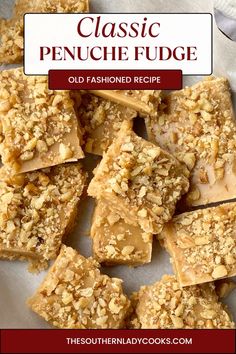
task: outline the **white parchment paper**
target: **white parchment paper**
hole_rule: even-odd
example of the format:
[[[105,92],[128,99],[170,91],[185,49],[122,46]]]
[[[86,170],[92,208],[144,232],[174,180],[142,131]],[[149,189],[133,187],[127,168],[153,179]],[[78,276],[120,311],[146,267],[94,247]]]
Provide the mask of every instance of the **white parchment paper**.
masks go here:
[[[45,321],[29,310],[25,304],[27,298],[31,296],[39,285],[47,272],[42,272],[38,275],[30,274],[27,270],[27,264],[23,262],[0,261],[0,328],[52,328]],[[91,4],[91,12],[128,12],[132,13],[139,12],[143,13],[174,12],[213,12],[212,0],[109,0],[90,0]],[[163,274],[173,273],[168,254],[161,248],[156,240],[154,240],[152,262],[147,265],[135,268],[124,266],[103,267],[102,271],[108,275],[122,278],[124,281],[124,291],[129,294],[133,291],[138,289],[141,285],[150,284],[160,279]],[[214,74],[219,75],[226,76],[230,81],[233,92],[233,98],[235,104],[236,102],[236,42],[231,41],[222,34],[214,23]],[[66,240],[66,244],[73,247],[79,251],[82,255],[87,256],[91,255],[91,241],[89,237],[90,222],[93,210],[93,200],[88,197],[80,203],[79,210],[79,215],[77,225],[74,231]],[[0,0],[0,17],[9,17],[14,0]],[[234,291],[225,301],[228,305],[236,321],[236,295]],[[90,171],[95,167],[99,159],[94,156],[88,156],[83,162],[85,168]],[[185,77],[184,84],[190,85],[202,78],[199,77]]]

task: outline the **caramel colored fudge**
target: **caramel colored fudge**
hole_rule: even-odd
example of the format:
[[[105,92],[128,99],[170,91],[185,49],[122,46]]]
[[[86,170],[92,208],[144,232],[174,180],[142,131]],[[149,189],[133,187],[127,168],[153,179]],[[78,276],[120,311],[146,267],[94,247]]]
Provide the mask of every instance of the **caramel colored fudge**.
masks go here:
[[[22,68],[18,68],[0,72],[0,117],[2,125],[2,130],[3,140],[0,146],[0,150],[3,163],[9,167],[14,173],[30,171],[51,166],[70,161],[75,161],[85,156],[81,148],[81,133],[73,106],[73,102],[70,98],[68,91],[52,91],[48,89],[48,82],[46,76],[24,76]]]
[[[47,321],[53,325],[60,328],[89,329],[115,329],[122,328],[128,311],[130,302],[123,293],[122,286],[122,280],[115,278],[110,278],[106,275],[100,273],[98,263],[91,258],[85,258],[69,247],[63,245],[60,253],[54,264],[49,271],[46,277],[41,285],[34,295],[28,300],[28,304],[34,312],[41,316]]]
[[[230,293],[236,289],[236,283],[230,279],[233,279],[231,278],[227,278],[229,279],[224,278],[224,279],[217,280],[215,283],[216,288],[216,292],[220,299],[221,298],[226,298]]]
[[[67,13],[88,12],[88,0],[41,0],[43,1],[35,0],[16,0],[15,6],[12,18],[5,20],[0,18],[0,63],[10,64],[13,63],[21,63],[23,56],[23,17],[25,13],[55,13],[60,12]]]
[[[14,260],[14,259],[27,260],[30,262],[30,271],[36,271],[46,267],[49,260],[56,258],[61,245],[62,239],[72,228],[77,214],[77,206],[84,188],[86,175],[82,172],[80,164],[66,164],[33,172],[12,176],[7,173],[4,167],[0,169],[0,258]]]
[[[112,210],[116,211],[123,219],[129,223],[139,224],[144,231],[148,233],[160,233],[165,223],[170,220],[174,212],[176,203],[180,199],[181,195],[187,192],[189,185],[187,176],[188,172],[187,168],[179,163],[176,159],[159,147],[143,139],[135,134],[132,130],[130,122],[127,121],[122,123],[122,127],[117,137],[104,155],[98,167],[96,168],[94,177],[90,183],[88,190],[88,194],[98,199],[104,199]]]
[[[90,90],[90,92],[105,99],[112,101],[130,108],[142,114],[156,116],[157,114],[157,110],[161,100],[160,95],[160,91],[154,90]]]
[[[116,212],[111,211],[106,202],[102,200],[99,200],[95,209],[91,231],[91,235],[93,242],[93,252],[94,256],[100,263],[113,264],[126,264],[135,266],[151,262],[152,248],[152,234],[144,232],[139,226],[126,223]]]
[[[77,110],[79,120],[84,131],[84,135],[83,137],[85,144],[84,148],[86,152],[101,155],[110,146],[120,129],[121,125],[124,120],[131,120],[138,114],[134,110],[112,102],[94,95],[87,93],[81,93],[81,90],[78,97],[76,92],[75,94],[78,98],[77,103],[79,107]]]
[[[157,142],[160,146],[176,156],[180,161],[184,161],[192,171],[190,189],[187,195],[186,202],[188,206],[201,205],[214,202],[236,198],[236,122],[234,117],[228,80],[224,78],[217,78],[211,77],[183,90],[174,92],[167,96],[159,107],[158,115],[156,118],[150,117],[146,117],[146,123],[149,139],[153,142]]]
[[[231,329],[235,328],[235,325],[228,313],[226,306],[219,302],[215,291],[215,287],[213,283],[199,285],[183,288],[180,287],[175,277],[166,274],[160,281],[152,285],[141,287],[139,291],[133,295],[132,300],[133,300],[134,312],[132,316],[130,328],[153,329]]]
[[[165,226],[160,236],[173,259],[173,263],[177,276],[179,282],[181,286],[185,286],[212,281],[220,278],[229,277],[236,275],[236,203],[229,203],[214,207],[181,214],[177,216]]]

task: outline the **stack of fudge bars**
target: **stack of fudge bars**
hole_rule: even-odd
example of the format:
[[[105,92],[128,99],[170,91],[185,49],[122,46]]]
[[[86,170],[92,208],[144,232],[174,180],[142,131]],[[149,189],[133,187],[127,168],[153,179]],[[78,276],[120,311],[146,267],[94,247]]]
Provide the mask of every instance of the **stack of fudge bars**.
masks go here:
[[[48,89],[47,77],[24,76],[22,68],[0,71],[0,151],[3,164],[0,171],[0,259],[17,260],[28,260],[30,271],[36,272],[47,268],[49,261],[55,260],[42,284],[28,302],[31,309],[58,328],[90,328],[94,329],[111,328],[235,328],[234,323],[226,307],[219,300],[235,287],[229,277],[236,275],[236,170],[236,123],[234,118],[229,86],[227,79],[212,77],[177,92],[168,93],[150,90],[82,91],[53,91]],[[26,12],[88,12],[88,0],[31,1],[17,0],[12,19],[0,21],[1,46],[0,51],[0,63],[21,63],[23,54],[23,24],[22,15]],[[170,254],[175,275],[166,275],[153,285],[143,286],[129,298],[123,292],[121,279],[108,277],[100,272],[100,264],[138,266],[151,262],[153,235]],[[79,202],[85,191],[87,174],[78,160],[84,159],[84,152],[102,156],[86,192],[97,200],[90,232],[93,243],[93,257],[85,258],[75,250],[63,244],[65,238],[73,229],[76,219]],[[133,124],[137,116],[146,120],[147,140],[134,133]]]

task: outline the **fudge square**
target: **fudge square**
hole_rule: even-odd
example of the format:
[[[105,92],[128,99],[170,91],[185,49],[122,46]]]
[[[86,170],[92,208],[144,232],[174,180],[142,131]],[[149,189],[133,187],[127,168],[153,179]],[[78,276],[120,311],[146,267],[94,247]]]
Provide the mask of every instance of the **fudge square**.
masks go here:
[[[162,232],[159,236],[163,241],[173,260],[173,265],[177,275],[178,280],[181,286],[185,286],[212,281],[222,278],[236,275],[236,202],[224,204],[214,207],[194,211],[178,215],[171,220],[164,228]]]
[[[84,188],[86,176],[83,172],[79,163],[73,164],[65,164],[33,172],[11,176],[6,171],[3,166],[0,170],[0,259],[12,259],[29,260],[31,271],[36,271],[47,267],[49,260],[56,258],[60,248],[63,236],[70,232],[73,226],[77,212],[77,206]]]
[[[58,257],[46,276],[43,282],[35,294],[28,300],[28,304],[32,310],[56,327],[63,328],[92,329],[116,329],[124,327],[124,320],[129,310],[130,302],[127,297],[123,294],[122,285],[122,280],[117,278],[111,278],[106,275],[101,274],[99,270],[99,264],[91,257],[86,259],[71,248],[63,245]]]
[[[145,116],[148,115],[156,116],[157,114],[158,107],[161,101],[161,91],[155,90],[90,90],[90,92],[94,94],[109,100],[125,106],[125,107],[129,107],[134,110]]]
[[[105,201],[99,200],[95,208],[91,230],[91,235],[93,243],[93,252],[94,258],[98,260],[99,263],[114,264],[125,264],[135,266],[151,262],[152,248],[152,234],[144,232],[140,227],[140,226],[127,223],[115,212],[111,210]]]
[[[84,148],[86,152],[101,155],[109,147],[119,131],[122,123],[125,120],[131,120],[137,116],[137,112],[131,109],[110,101],[91,94],[79,91],[80,92],[73,92],[73,95],[76,96],[76,101],[78,118],[84,131],[83,137],[84,143]]]
[[[178,329],[182,328],[187,329],[234,329],[235,325],[228,312],[226,306],[219,302],[215,291],[215,287],[213,283],[202,284],[189,287],[181,288],[175,277],[171,275],[164,275],[160,281],[152,285],[146,286],[142,286],[138,292],[133,294],[132,298],[132,302],[134,309],[129,326],[132,328],[151,329]]]
[[[87,12],[89,7],[88,0],[40,0],[16,0],[12,18],[10,19],[0,19],[0,36],[1,40],[0,51],[0,63],[10,64],[11,63],[21,63],[23,56],[23,17],[25,13],[53,13],[57,12],[70,13]]]
[[[52,91],[48,89],[48,81],[46,76],[25,76],[21,67],[15,69],[2,71],[0,74],[0,115],[2,127],[3,140],[0,147],[3,163],[8,166],[15,172],[20,173],[51,166],[70,161],[75,161],[80,158],[85,157],[81,148],[81,133],[73,106],[73,102],[70,97],[68,91]]]
[[[224,78],[211,77],[197,83],[193,86],[172,93],[165,98],[159,106],[158,117],[146,117],[146,125],[149,138],[152,142],[156,142],[164,149],[175,155],[180,161],[184,161],[192,172],[190,184],[190,190],[187,195],[186,202],[187,206],[202,205],[214,202],[236,198],[236,122],[234,117],[228,80]]]
[[[148,233],[160,233],[163,227],[164,223],[170,220],[174,212],[176,203],[180,198],[182,194],[186,193],[189,186],[188,177],[188,170],[186,166],[182,165],[172,156],[164,151],[159,147],[145,140],[138,136],[132,131],[131,122],[125,121],[122,125],[121,129],[117,137],[104,155],[103,158],[95,171],[95,175],[88,187],[88,194],[99,199],[104,199],[110,205],[111,209],[117,212],[126,222],[139,224],[144,231]]]

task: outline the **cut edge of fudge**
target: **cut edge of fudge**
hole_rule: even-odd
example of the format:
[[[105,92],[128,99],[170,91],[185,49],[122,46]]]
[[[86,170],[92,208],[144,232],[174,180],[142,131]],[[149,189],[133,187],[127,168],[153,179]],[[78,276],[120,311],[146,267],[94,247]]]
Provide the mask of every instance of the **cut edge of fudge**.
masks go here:
[[[0,170],[1,207],[0,214],[0,227],[1,231],[0,254],[1,259],[15,260],[16,259],[29,261],[29,271],[34,272],[47,268],[49,260],[56,258],[63,240],[72,230],[76,221],[77,212],[77,208],[83,192],[87,174],[82,171],[81,164],[77,163],[70,163],[49,168],[39,171],[13,176],[9,175],[3,166]],[[17,234],[17,241],[15,238]]]
[[[103,155],[103,153],[110,146],[121,126],[123,120],[132,120],[137,116],[137,112],[129,108],[94,95],[86,91],[74,91],[71,95],[75,102],[75,105],[77,116],[83,130],[83,147],[86,152],[98,155]]]
[[[232,280],[229,278],[222,278],[224,279],[216,280],[215,282],[216,292],[219,298],[222,299],[228,297],[229,294],[234,290],[235,290],[236,286],[236,282]]]
[[[152,252],[152,242],[153,234],[144,232],[138,225],[128,223],[123,219],[114,211],[112,211],[104,200],[99,200],[95,207],[91,229],[91,236],[93,244],[93,256],[99,262],[107,265],[120,264],[126,264],[132,266],[138,266],[151,262]]]
[[[159,104],[161,100],[160,95],[161,91],[153,90],[88,90],[92,93],[99,96],[125,106],[129,107],[142,114],[156,116],[157,114],[157,109]]]
[[[23,68],[14,68],[16,69],[5,70],[0,73],[1,80],[0,101],[0,115],[2,119],[2,133],[3,139],[1,143],[2,162],[16,173],[27,172],[42,168],[49,167],[66,162],[72,162],[84,157],[84,154],[81,148],[82,134],[73,106],[73,102],[70,98],[68,91],[52,91],[48,89],[47,77],[38,76],[28,77],[23,74]]]
[[[182,328],[197,329],[211,329],[216,328],[221,329],[225,328],[232,329],[236,327],[226,305],[218,301],[218,297],[215,291],[215,287],[214,283],[209,283],[182,288],[179,285],[174,275],[164,275],[161,280],[151,285],[143,286],[138,291],[133,293],[131,297],[132,313],[127,322],[128,328],[140,329],[178,329]]]
[[[123,292],[122,285],[122,280],[117,278],[110,278],[106,275],[100,274],[99,265],[93,258],[86,258],[70,247],[62,245],[61,250],[59,255],[41,284],[34,295],[27,301],[28,306],[35,312],[53,325],[60,328],[122,328],[126,317],[130,310],[130,302]]]
[[[194,206],[206,205],[215,202],[230,200],[236,197],[234,190],[236,190],[236,156],[235,151],[236,143],[236,126],[231,97],[229,83],[226,78],[212,76],[180,91],[175,91],[166,96],[162,101],[158,108],[158,117],[146,117],[146,126],[149,140],[153,142],[157,142],[160,146],[173,154],[181,161],[185,162],[191,171],[190,190],[183,199],[181,209],[183,212]]]
[[[189,172],[186,166],[178,162],[174,157],[157,146],[139,137],[133,132],[130,122],[124,121],[117,138],[104,154],[100,163],[94,171],[94,176],[88,187],[88,194],[98,199],[102,198],[106,200],[112,210],[116,210],[124,220],[133,223],[139,223],[142,229],[147,232],[153,233],[159,233],[163,227],[163,223],[168,221],[173,214],[175,209],[175,205],[180,198],[188,189],[189,185],[188,178]],[[144,178],[147,185],[141,188],[139,183],[144,184],[143,181],[138,183],[137,178]],[[154,182],[150,179],[155,166],[156,177]],[[144,205],[144,197],[146,198],[147,206]],[[153,192],[155,183],[155,193]],[[112,163],[113,170],[110,168]],[[132,189],[130,181],[132,181]]]
[[[172,220],[165,225],[159,238],[164,245],[171,256],[174,270],[181,286],[188,286],[217,280],[223,278],[236,276],[236,203],[233,202],[204,209],[200,209],[175,216]]]

